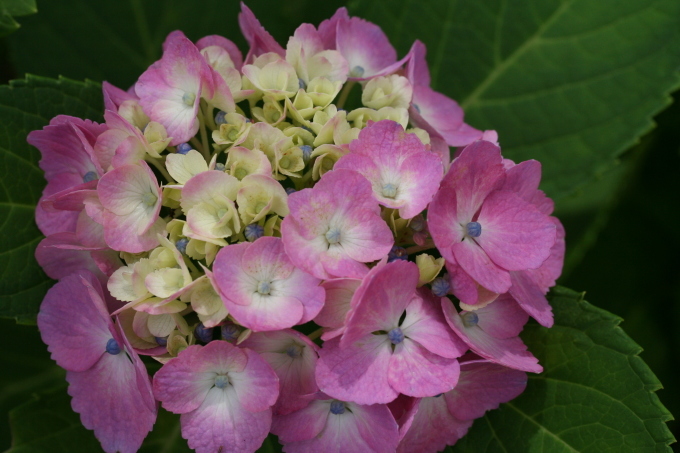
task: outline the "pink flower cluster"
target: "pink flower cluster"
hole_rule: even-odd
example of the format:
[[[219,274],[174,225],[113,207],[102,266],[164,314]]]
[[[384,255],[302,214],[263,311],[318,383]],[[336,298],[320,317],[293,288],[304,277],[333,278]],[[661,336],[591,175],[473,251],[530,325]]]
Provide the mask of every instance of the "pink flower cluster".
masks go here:
[[[177,30],[166,38],[163,57],[147,69],[127,92],[104,82],[105,124],[60,115],[27,139],[42,152],[41,166],[48,182],[35,216],[44,238],[35,255],[48,276],[60,281],[47,293],[37,319],[43,338],[58,365],[66,369],[73,408],[108,452],[136,452],[155,422],[158,404],[181,416],[181,434],[198,453],[255,452],[271,431],[289,452],[435,452],[455,443],[478,417],[519,395],[527,384],[526,372],[540,373],[542,368],[518,335],[530,316],[547,328],[554,322],[546,293],[560,275],[564,252],[564,230],[552,214],[553,204],[538,187],[542,171],[538,161],[513,162],[502,157],[495,131],[479,131],[464,123],[458,103],[431,89],[424,45],[418,41],[401,61],[380,28],[341,9],[317,28],[304,23],[281,48],[244,4],[238,21],[250,47],[245,58],[230,40],[211,35],[193,43]],[[361,89],[361,105],[350,108],[343,104],[352,88]],[[155,359],[164,365],[150,378],[143,363]],[[457,147],[455,160],[450,158],[449,146]]]

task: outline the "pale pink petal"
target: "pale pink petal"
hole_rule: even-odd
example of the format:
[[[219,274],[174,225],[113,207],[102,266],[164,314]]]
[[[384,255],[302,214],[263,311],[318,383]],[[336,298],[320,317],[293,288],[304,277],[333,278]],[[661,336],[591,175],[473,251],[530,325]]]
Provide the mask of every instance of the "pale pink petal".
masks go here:
[[[323,431],[330,416],[329,402],[321,400],[315,399],[301,409],[291,413],[283,415],[274,415],[272,425],[271,432],[279,437],[279,441],[284,444],[303,441],[315,438]]]
[[[279,379],[267,362],[254,351],[246,348],[242,349],[248,359],[245,368],[241,371],[228,374],[230,383],[234,388],[239,402],[248,412],[258,412],[267,410],[276,403],[279,395]]]
[[[341,7],[336,11],[332,17],[321,22],[318,28],[319,35],[320,35],[325,49],[336,49],[336,43],[337,25],[339,21],[349,20],[349,16],[346,7]]]
[[[391,354],[391,344],[386,335],[375,335],[345,348],[340,348],[338,339],[329,340],[324,343],[316,369],[316,377],[319,388],[330,396],[345,401],[351,401],[361,404],[387,403],[396,398],[398,394],[389,384],[387,375]]]
[[[488,334],[496,338],[501,339],[513,337],[519,335],[528,320],[528,315],[520,307],[510,294],[507,293],[499,296],[494,302],[474,311],[478,316],[478,325]]]
[[[408,63],[406,69],[406,74],[412,85],[416,86],[418,85],[429,86],[431,82],[428,65],[425,57],[426,55],[426,45],[419,40],[416,40],[413,44],[409,53],[411,54],[411,58]]]
[[[342,278],[340,279],[333,279],[324,281],[321,286],[325,289],[326,296],[324,305],[322,309],[314,319],[315,323],[321,326],[335,328],[344,326],[347,314],[350,308],[350,303],[355,292],[361,283],[362,279]]]
[[[94,430],[95,435],[101,443],[104,451],[109,452],[133,453],[139,449],[143,440],[152,428],[156,419],[156,409],[155,404],[150,408],[146,401],[149,397],[140,391],[139,378],[148,380],[148,376],[139,374],[136,367],[127,356],[126,351],[115,355],[106,353],[91,369],[79,372],[73,371],[67,372],[66,378],[69,383],[68,393],[73,397],[71,404],[75,412],[80,413],[81,422],[88,429]]]
[[[105,81],[102,82],[102,86],[105,108],[105,110],[118,111],[118,107],[124,102],[130,100],[138,100],[137,96],[131,93],[125,91]]]
[[[218,46],[227,51],[236,69],[240,71],[243,64],[243,57],[241,51],[233,42],[226,38],[218,35],[209,35],[199,39],[196,43],[196,47],[200,50],[210,46]]]
[[[189,447],[200,453],[252,453],[261,446],[269,431],[271,424],[272,413],[270,409],[254,413],[247,410],[241,405],[233,387],[223,389],[214,386],[208,393],[199,409],[181,415],[182,437],[188,440]]]
[[[108,279],[94,260],[89,247],[79,250],[77,245],[80,244],[74,233],[58,233],[49,236],[41,241],[35,251],[35,258],[45,273],[51,278],[57,280],[61,279],[73,273],[81,270],[85,270],[93,273],[100,282],[105,285]]]

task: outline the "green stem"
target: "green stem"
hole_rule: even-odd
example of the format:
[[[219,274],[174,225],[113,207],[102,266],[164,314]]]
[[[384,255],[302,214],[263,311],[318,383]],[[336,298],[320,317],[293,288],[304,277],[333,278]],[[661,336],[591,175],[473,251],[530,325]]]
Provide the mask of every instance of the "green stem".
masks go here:
[[[147,155],[145,158],[145,161],[153,165],[162,175],[167,181],[170,184],[174,183],[174,180],[167,171],[164,164],[164,159],[160,159],[151,157]]]
[[[323,332],[323,327],[321,327],[308,335],[308,338],[313,341],[320,337]]]
[[[343,88],[340,94],[340,96],[336,105],[338,109],[343,108],[346,101],[349,95],[349,94],[356,83],[356,82],[351,81],[353,82],[347,82]]]
[[[421,246],[412,246],[405,249],[407,254],[410,255],[414,253],[431,249],[435,247],[433,243],[429,241],[427,243]]]
[[[210,154],[208,137],[206,128],[205,117],[201,109],[199,109],[198,113],[198,117],[200,125],[200,131],[202,147],[201,153],[209,164],[211,158]]]

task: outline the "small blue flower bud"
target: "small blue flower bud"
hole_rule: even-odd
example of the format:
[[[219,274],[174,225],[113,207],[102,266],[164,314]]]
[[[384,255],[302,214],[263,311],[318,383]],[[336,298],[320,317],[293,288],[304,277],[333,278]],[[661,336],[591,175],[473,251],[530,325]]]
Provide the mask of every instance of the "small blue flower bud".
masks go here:
[[[248,241],[252,242],[264,235],[264,228],[258,224],[254,223],[246,226],[244,233],[245,236]]]
[[[346,409],[346,407],[345,403],[340,401],[334,400],[335,401],[331,402],[330,408],[330,412],[335,415],[339,415],[344,413]]]
[[[225,170],[225,165],[221,163],[216,163],[214,170],[220,171],[224,172]]]
[[[178,145],[177,146],[177,153],[185,155],[190,151],[192,150],[192,146],[188,143],[182,143]]]
[[[312,129],[309,128],[309,127],[302,125],[300,127],[305,130],[311,133],[313,133]]]
[[[229,383],[228,377],[225,375],[217,375],[214,382],[216,387],[220,389],[224,389]]]
[[[155,337],[154,336],[155,340],[159,346],[166,346],[167,344],[167,337]]]
[[[474,312],[467,312],[461,316],[463,323],[465,327],[472,327],[477,325],[479,320],[479,319],[478,315]]]
[[[186,249],[189,242],[189,238],[182,238],[177,241],[176,241],[175,245],[177,249],[180,253],[184,254],[186,253]]]
[[[114,338],[110,338],[107,343],[106,346],[106,352],[112,355],[116,355],[120,353],[121,351],[120,345],[118,343]]]
[[[388,262],[392,262],[398,260],[406,260],[408,259],[408,255],[405,248],[397,246],[393,246],[389,253],[388,254]]]
[[[402,330],[398,327],[396,327],[388,332],[388,337],[392,343],[393,344],[395,345],[400,343],[403,342],[403,341],[405,337]]]
[[[479,237],[480,236],[482,231],[482,227],[480,223],[476,222],[469,222],[466,226],[466,231],[468,236],[475,238]]]
[[[362,66],[358,66],[358,65],[351,69],[349,76],[352,77],[362,77],[365,71],[365,70]]]
[[[241,329],[235,324],[228,323],[221,326],[221,335],[224,340],[229,341],[234,341],[238,338],[241,333]]]
[[[296,192],[297,190],[291,187],[287,187],[286,189],[285,187],[285,190],[287,194],[288,195],[289,195]]]
[[[312,146],[308,145],[303,145],[299,147],[302,151],[303,155],[303,161],[305,164],[309,162],[313,149]]]
[[[444,297],[449,293],[450,289],[450,283],[447,278],[439,277],[432,281],[431,286],[433,292],[436,296],[440,297]]]
[[[245,122],[247,123],[251,123],[253,121],[249,118],[245,118]]]
[[[202,323],[200,323],[195,326],[194,332],[195,336],[202,342],[207,343],[212,340],[213,332],[213,328],[204,327],[206,326]]]
[[[226,116],[226,112],[222,111],[219,111],[215,116],[215,122],[218,126],[222,124],[226,124],[227,122],[225,116]]]
[[[307,84],[301,79],[299,77],[298,82],[300,90],[301,89],[305,89],[307,88]]]
[[[83,182],[85,183],[93,181],[99,178],[96,172],[94,171],[88,171],[83,177]]]

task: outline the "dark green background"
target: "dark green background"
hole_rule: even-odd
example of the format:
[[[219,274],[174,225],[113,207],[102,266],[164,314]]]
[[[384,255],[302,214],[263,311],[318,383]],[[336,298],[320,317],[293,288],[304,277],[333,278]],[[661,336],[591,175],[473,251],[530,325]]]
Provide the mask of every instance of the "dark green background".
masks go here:
[[[557,213],[567,229],[567,263],[560,284],[586,293],[586,300],[624,318],[623,328],[644,350],[641,356],[667,387],[657,395],[672,413],[680,414],[680,375],[677,364],[680,360],[680,263],[680,106],[673,104],[655,117],[657,126],[640,138],[639,143],[601,166],[572,191],[561,191],[557,204]],[[145,67],[160,56],[160,45],[168,31],[181,27],[192,40],[215,32],[235,41],[245,51],[236,20],[238,2],[210,0],[202,2],[142,0],[96,2],[71,0],[38,2],[39,14],[18,18],[22,26],[17,32],[0,39],[0,84],[29,73],[57,78],[60,74],[76,80],[107,80],[126,89]],[[16,326],[12,320],[2,319],[0,323],[2,347],[0,356],[0,451],[10,446],[6,412],[31,397],[35,392],[57,388],[54,399],[61,398],[63,374],[55,370],[34,326]],[[347,2],[337,0],[324,2],[310,0],[282,2],[261,0],[247,2],[263,24],[282,45],[301,21],[318,24]],[[416,22],[404,21],[409,33],[406,38],[390,17],[383,15],[379,6],[366,6],[366,2],[353,2],[358,12],[383,25],[403,56],[414,36],[427,41],[429,33],[424,28],[420,37]],[[470,120],[473,126],[486,127],[482,111]],[[466,76],[452,74],[452,81],[460,81],[462,88],[451,89],[465,91]],[[443,91],[447,80],[439,76],[436,87]],[[78,421],[68,417],[58,422],[68,426]],[[670,422],[669,427],[678,435],[678,422]],[[196,5],[205,13],[196,15]]]

